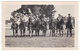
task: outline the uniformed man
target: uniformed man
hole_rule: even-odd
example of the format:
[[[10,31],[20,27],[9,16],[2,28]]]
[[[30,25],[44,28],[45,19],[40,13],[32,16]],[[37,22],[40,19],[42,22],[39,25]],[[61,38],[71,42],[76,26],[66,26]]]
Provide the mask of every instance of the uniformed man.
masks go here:
[[[71,16],[72,15],[68,14],[68,19],[66,24],[67,32],[67,38],[69,33],[70,33],[70,38],[72,35],[72,27],[73,29],[71,21]]]

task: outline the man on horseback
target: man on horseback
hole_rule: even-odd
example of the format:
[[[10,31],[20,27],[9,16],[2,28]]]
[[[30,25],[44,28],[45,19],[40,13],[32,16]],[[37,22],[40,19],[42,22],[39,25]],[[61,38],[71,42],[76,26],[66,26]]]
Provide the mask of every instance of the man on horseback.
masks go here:
[[[47,15],[43,14],[42,24],[43,30],[43,35],[46,36],[47,25],[46,27],[47,24],[46,21],[46,16]]]
[[[51,37],[51,33],[52,31],[52,36],[55,36],[55,28],[56,26],[54,17],[53,16],[50,20],[49,27],[50,31],[50,35]]]
[[[25,29],[26,31],[25,24],[25,18],[23,13],[22,16],[20,18],[20,22],[19,27],[21,35],[21,37],[23,32],[24,35],[22,36],[25,36]]]
[[[61,36],[61,31],[62,33],[62,37],[63,35],[63,23],[64,25],[63,17],[59,14],[58,18],[57,19],[57,28],[56,26],[57,30],[57,33],[59,30],[59,36]]]
[[[38,15],[36,15],[36,24],[35,22],[36,30],[36,36],[38,34],[39,37],[39,20],[40,20]]]

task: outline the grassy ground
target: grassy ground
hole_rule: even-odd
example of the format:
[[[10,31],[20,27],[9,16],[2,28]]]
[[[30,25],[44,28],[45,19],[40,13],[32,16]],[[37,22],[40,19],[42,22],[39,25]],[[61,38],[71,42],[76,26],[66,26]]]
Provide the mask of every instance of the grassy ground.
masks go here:
[[[5,41],[5,46],[8,47],[74,47],[74,35],[72,37],[68,36],[70,37],[66,37],[67,33],[66,35],[66,30],[64,30],[63,34],[64,32],[63,38],[61,35],[60,37],[58,33],[57,35],[56,33],[57,37],[54,37],[50,36],[50,32],[48,29],[47,32],[46,37],[41,36],[37,37],[35,37],[35,36],[31,38],[28,36],[26,35],[29,35],[28,31],[26,29],[26,34],[24,34],[27,36],[24,37],[19,37],[21,36],[15,37],[13,37],[12,34],[12,30],[11,30],[7,28],[6,28]],[[41,31],[40,30],[40,35],[42,35]],[[74,34],[74,30],[73,29],[73,34]],[[17,34],[20,35],[20,33]],[[34,33],[34,35],[35,35],[35,34]]]

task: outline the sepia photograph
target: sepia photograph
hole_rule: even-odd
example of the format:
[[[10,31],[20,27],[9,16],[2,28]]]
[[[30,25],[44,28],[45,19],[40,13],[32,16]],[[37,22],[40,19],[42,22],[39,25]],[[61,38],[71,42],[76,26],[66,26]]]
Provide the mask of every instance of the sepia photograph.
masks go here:
[[[46,49],[48,48],[52,49],[57,48],[66,49],[67,51],[68,47],[70,49],[78,49],[78,2],[15,2],[3,1],[2,4],[2,21],[3,19],[2,23],[3,21],[2,25],[2,27],[3,25],[2,30],[3,28],[2,33],[3,31],[2,36],[2,45],[3,43],[2,47],[5,47],[1,49],[12,49],[16,48],[19,49],[23,47],[24,49],[29,48],[34,48],[34,49],[38,48],[36,49],[40,48],[38,49],[42,48]]]

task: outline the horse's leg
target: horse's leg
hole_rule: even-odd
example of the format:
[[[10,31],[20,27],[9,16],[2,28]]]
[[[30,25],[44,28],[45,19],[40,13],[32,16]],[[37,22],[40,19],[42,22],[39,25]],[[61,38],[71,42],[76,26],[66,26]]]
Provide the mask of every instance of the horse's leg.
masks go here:
[[[21,34],[22,37],[22,30],[20,30]]]
[[[70,37],[72,37],[72,29],[70,29]]]
[[[46,35],[46,29],[45,31],[45,37]]]
[[[63,29],[62,31],[62,37],[63,35]]]
[[[37,37],[37,30],[35,30],[35,33]]]
[[[18,30],[16,30],[16,33],[18,37]]]
[[[44,37],[44,29],[42,33],[43,35]]]
[[[53,29],[51,30],[52,32],[52,37],[53,35]]]
[[[50,30],[50,37],[51,35],[51,28]]]
[[[67,28],[67,38],[68,36],[68,32],[69,30]]]
[[[33,35],[33,28],[32,30],[32,37]]]
[[[24,37],[25,35],[25,28],[23,31]]]
[[[52,36],[55,36],[55,30],[53,28],[52,32]]]
[[[61,36],[61,29],[59,29],[59,36]]]
[[[33,37],[34,30],[33,28],[32,31],[32,35]]]
[[[57,28],[56,30],[56,37],[57,35]]]
[[[13,30],[13,37],[14,35],[14,28]]]
[[[53,28],[52,31],[52,37],[54,33],[54,32]]]
[[[39,29],[38,31],[38,37],[39,35]]]
[[[29,31],[29,36],[30,34],[30,29]]]
[[[30,28],[30,39],[31,37],[32,30]]]

